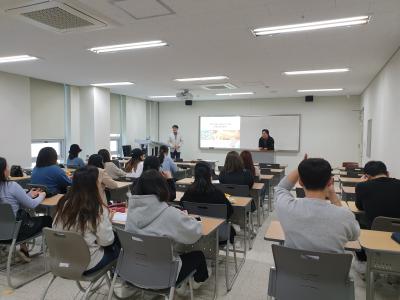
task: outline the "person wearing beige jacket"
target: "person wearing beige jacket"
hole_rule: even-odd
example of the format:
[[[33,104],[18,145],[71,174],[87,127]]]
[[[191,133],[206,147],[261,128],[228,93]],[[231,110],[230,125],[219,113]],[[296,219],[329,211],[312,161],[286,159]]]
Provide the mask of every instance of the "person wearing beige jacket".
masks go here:
[[[104,170],[104,165],[102,156],[97,154],[94,154],[89,157],[88,164],[90,166],[94,166],[98,168],[99,172],[97,184],[99,192],[99,193],[105,205],[107,205],[108,200],[107,202],[106,188],[109,189],[115,189],[118,187],[118,183],[112,179],[110,175]]]

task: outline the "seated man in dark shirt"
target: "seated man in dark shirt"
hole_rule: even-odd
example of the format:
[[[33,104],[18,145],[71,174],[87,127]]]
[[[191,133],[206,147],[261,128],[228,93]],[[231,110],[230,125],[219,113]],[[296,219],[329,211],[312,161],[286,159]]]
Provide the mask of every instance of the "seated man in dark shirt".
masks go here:
[[[400,218],[400,180],[394,178],[390,178],[385,164],[380,161],[369,161],[364,168],[366,182],[358,183],[355,190],[356,192],[356,204],[357,208],[365,212],[365,224],[360,224],[363,228],[370,229],[374,219],[379,216],[396,218]]]
[[[259,140],[259,149],[262,150],[274,150],[274,140],[269,134],[269,130],[267,129],[263,129],[262,131],[262,135]]]

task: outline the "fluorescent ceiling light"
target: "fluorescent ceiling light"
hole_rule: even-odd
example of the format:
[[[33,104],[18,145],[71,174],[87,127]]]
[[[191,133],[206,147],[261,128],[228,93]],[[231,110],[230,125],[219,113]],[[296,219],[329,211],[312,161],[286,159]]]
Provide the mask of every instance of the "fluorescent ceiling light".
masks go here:
[[[17,62],[26,61],[37,60],[38,58],[33,56],[25,55],[18,55],[18,56],[0,57],[0,63],[6,63]]]
[[[236,93],[219,93],[215,95],[218,96],[230,96],[245,95],[252,95],[255,93],[253,92],[238,92]]]
[[[188,78],[174,79],[175,81],[184,82],[201,81],[208,81],[217,80],[221,80],[230,79],[226,76],[211,76],[209,77],[204,77],[192,78]]]
[[[176,96],[174,95],[168,95],[162,96],[164,95],[159,95],[157,96],[150,96],[148,97],[153,99],[166,98],[176,98]]]
[[[370,16],[359,16],[347,18],[336,19],[323,21],[304,23],[295,24],[279,26],[260,28],[254,29],[252,30],[253,34],[257,36],[266,35],[271,35],[275,34],[295,32],[322,29],[338,27],[357,25],[366,24],[370,21]]]
[[[320,74],[337,73],[348,72],[349,70],[349,68],[339,68],[337,69],[329,69],[313,70],[295,71],[289,71],[283,73],[286,75],[303,75]]]
[[[96,87],[107,86],[121,86],[130,85],[134,85],[134,83],[130,82],[113,82],[111,83],[99,83],[91,84],[91,85]]]
[[[300,93],[311,92],[331,92],[342,91],[345,89],[341,88],[332,88],[328,89],[301,89],[296,91]]]
[[[104,46],[91,48],[87,50],[94,52],[98,54],[100,53],[115,52],[130,50],[148,48],[156,47],[167,46],[166,42],[159,40],[155,40],[157,41],[152,41],[133,43],[123,44]]]

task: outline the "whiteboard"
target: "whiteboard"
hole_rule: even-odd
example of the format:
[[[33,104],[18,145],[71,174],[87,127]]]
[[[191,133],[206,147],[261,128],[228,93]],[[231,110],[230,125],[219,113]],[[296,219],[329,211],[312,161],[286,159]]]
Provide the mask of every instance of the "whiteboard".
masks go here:
[[[268,129],[270,132],[270,136],[274,138],[275,142],[275,151],[299,151],[300,145],[300,115],[272,115],[268,116],[241,116],[240,137],[240,148],[245,149],[258,149],[258,141],[261,136],[262,129]]]

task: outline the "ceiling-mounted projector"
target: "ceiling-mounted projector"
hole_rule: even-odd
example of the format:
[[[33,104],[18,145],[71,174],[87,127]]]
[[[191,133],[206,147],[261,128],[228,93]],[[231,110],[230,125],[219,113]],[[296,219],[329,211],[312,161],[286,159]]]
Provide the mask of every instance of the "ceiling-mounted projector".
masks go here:
[[[182,92],[178,92],[176,95],[176,97],[180,100],[184,100],[184,101],[188,100],[192,100],[193,98],[193,94],[190,93],[188,89],[184,89]]]

